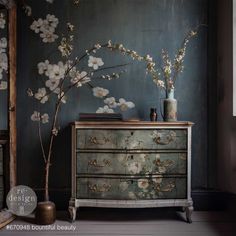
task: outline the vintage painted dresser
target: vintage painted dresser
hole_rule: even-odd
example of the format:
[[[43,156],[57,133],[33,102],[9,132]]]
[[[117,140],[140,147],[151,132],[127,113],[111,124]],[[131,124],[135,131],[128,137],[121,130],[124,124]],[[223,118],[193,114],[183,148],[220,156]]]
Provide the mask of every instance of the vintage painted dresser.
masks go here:
[[[193,203],[191,197],[191,122],[116,122],[75,122],[72,126],[72,192],[69,204],[69,211],[71,220],[75,220],[77,208],[84,207],[138,208],[149,207],[182,207],[186,212],[187,222],[191,223],[191,214],[193,210]]]

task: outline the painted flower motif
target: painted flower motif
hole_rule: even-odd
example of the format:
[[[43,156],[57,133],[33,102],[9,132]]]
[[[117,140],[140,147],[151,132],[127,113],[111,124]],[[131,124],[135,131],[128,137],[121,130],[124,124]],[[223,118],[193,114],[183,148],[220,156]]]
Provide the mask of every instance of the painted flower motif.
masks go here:
[[[69,22],[68,21],[67,26],[68,31],[72,32],[73,30],[74,32],[74,25]]]
[[[145,154],[140,154],[138,160],[143,163],[147,160],[146,159],[147,155]]]
[[[161,184],[162,182],[162,178],[152,178],[152,180],[154,183]]]
[[[33,91],[30,89],[32,88],[28,88],[27,90],[27,94],[29,97],[33,97],[34,95]]]
[[[130,163],[129,163],[127,167],[129,172],[131,172],[133,174],[137,174],[141,172],[142,168],[142,164],[139,162],[132,162]]]
[[[38,72],[40,75],[45,73],[48,68],[49,62],[48,60],[45,60],[45,62],[39,62],[37,66],[38,68]]]
[[[60,82],[59,80],[51,79],[50,79],[45,82],[45,86],[49,88],[49,89],[55,93],[59,94],[58,93],[60,92],[55,89],[57,89]]]
[[[149,185],[148,179],[139,179],[138,182],[138,187],[142,189],[147,189]]]
[[[153,58],[149,55],[147,55],[143,58],[148,62],[153,62]]]
[[[101,58],[93,57],[94,56],[89,56],[88,65],[88,66],[94,68],[92,69],[97,70],[99,66],[103,66],[104,64],[104,63]]]
[[[1,81],[0,84],[0,90],[6,90],[8,86],[8,85],[7,81]]]
[[[40,113],[36,111],[34,111],[34,112],[31,116],[31,120],[34,121],[40,121]]]
[[[29,5],[25,5],[21,8],[25,11],[24,12],[27,16],[31,16],[32,14],[32,9]]]
[[[136,199],[136,197],[134,193],[135,192],[129,192],[128,195],[129,198],[132,199]]]
[[[109,94],[109,90],[105,89],[101,87],[96,87],[94,88],[93,89],[93,94],[96,98],[97,97],[101,98],[107,96]]]
[[[30,29],[34,31],[35,33],[39,34],[42,39],[43,42],[48,43],[54,42],[58,37],[59,36],[55,34],[55,30],[59,22],[58,18],[55,17],[55,15],[52,15],[48,14],[45,19],[39,18],[38,20],[34,20],[30,27]]]
[[[107,105],[103,107],[99,107],[96,112],[97,113],[114,113],[114,110],[109,108]]]
[[[117,106],[116,99],[113,97],[109,97],[105,99],[104,102],[106,104],[111,108],[116,108]]]
[[[5,71],[7,74],[8,66],[8,57],[6,52],[7,44],[7,39],[4,37],[0,39],[0,79],[4,78],[3,77],[3,72]],[[3,83],[2,86],[3,87],[7,84]]]
[[[62,57],[69,57],[73,49],[73,44],[72,46],[71,42],[73,39],[73,38],[69,40],[65,37],[64,36],[61,40],[60,45],[59,44],[58,49],[61,53]]]
[[[0,69],[3,71],[7,71],[8,69],[8,58],[6,53],[0,53]]]
[[[72,84],[76,84],[77,87],[81,87],[82,85],[91,81],[90,77],[87,76],[87,72],[83,71],[80,74],[80,72],[75,70],[74,72],[70,73],[71,78],[72,76],[71,82]]]
[[[47,100],[48,102],[48,96],[46,96],[46,92],[47,93],[45,88],[39,88],[37,93],[34,94],[36,95],[34,95],[37,100],[40,100],[40,103],[44,104]]]
[[[158,168],[158,172],[161,173],[165,173],[166,172],[166,168],[163,166],[161,166]]]
[[[49,122],[49,115],[46,113],[45,113],[41,116],[41,120],[43,124],[45,124]]]
[[[49,77],[49,79],[59,80],[63,78],[65,74],[66,69],[64,68],[66,68],[64,64],[62,63],[64,62],[59,61],[58,64],[50,64],[47,66],[47,70],[45,71],[45,75]]]
[[[126,191],[129,185],[126,181],[122,182],[121,182],[119,186],[119,187],[122,192]]]
[[[119,101],[119,103],[118,104],[121,110],[121,111],[125,111],[129,109],[130,107],[130,109],[135,107],[135,104],[134,103],[130,101],[126,101],[124,98],[120,98]]]
[[[4,29],[6,24],[5,15],[2,13],[0,13],[0,28],[3,29]]]
[[[6,52],[7,44],[7,39],[4,37],[3,36],[0,40],[0,52]]]

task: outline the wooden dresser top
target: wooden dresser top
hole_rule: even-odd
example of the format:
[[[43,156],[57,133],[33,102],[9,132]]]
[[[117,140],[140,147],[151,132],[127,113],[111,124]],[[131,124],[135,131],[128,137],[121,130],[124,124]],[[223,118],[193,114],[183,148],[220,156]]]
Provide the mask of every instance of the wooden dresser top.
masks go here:
[[[124,127],[174,127],[182,127],[184,126],[189,127],[193,125],[194,125],[194,123],[187,121],[166,122],[159,122],[141,121],[76,121],[71,124],[74,125],[77,127],[96,126],[103,126],[110,127],[114,126],[119,127],[119,126]]]

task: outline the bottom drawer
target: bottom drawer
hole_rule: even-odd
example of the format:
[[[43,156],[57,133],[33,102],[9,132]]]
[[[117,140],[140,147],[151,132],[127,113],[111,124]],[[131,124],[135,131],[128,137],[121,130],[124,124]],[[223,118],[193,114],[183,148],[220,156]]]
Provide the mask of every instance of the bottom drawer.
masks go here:
[[[183,199],[187,197],[187,178],[173,178],[175,177],[167,178],[156,177],[154,178],[138,178],[134,179],[128,178],[102,178],[86,177],[88,178],[81,177],[77,177],[77,198],[96,199],[132,200],[159,199],[175,199],[173,198]]]

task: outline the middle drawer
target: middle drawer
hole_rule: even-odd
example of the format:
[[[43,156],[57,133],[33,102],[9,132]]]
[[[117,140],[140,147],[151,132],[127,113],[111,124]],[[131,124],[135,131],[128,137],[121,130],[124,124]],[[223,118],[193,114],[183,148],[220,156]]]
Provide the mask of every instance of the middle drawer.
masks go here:
[[[157,174],[186,174],[187,164],[187,153],[83,153],[77,152],[77,174],[117,174],[124,175]]]

